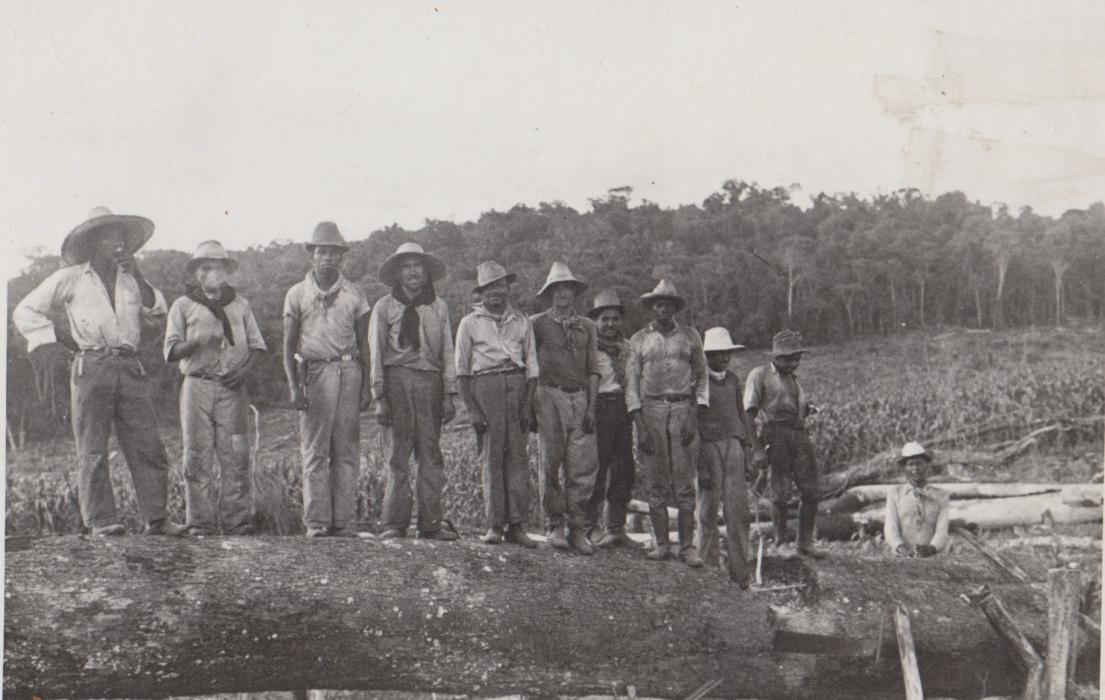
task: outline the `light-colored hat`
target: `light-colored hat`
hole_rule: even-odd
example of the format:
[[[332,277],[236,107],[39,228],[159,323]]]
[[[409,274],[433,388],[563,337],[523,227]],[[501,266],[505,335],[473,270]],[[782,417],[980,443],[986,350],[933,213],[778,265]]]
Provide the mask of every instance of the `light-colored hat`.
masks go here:
[[[507,272],[505,268],[495,261],[484,261],[479,264],[477,268],[477,283],[472,292],[479,292],[488,286],[499,280],[504,279],[509,283],[515,281],[517,275]]]
[[[408,242],[400,245],[392,255],[381,265],[378,275],[379,280],[386,285],[393,287],[399,284],[398,270],[401,259],[408,256],[418,257],[426,268],[426,272],[432,281],[436,281],[446,274],[446,266],[444,262],[435,256],[424,252],[422,246],[416,243]]]
[[[703,350],[707,353],[711,352],[730,351],[745,349],[746,346],[733,343],[730,335],[727,329],[723,327],[714,327],[706,330],[703,342]]]
[[[216,240],[208,240],[198,244],[196,251],[192,258],[186,263],[186,267],[189,273],[194,273],[197,267],[204,261],[220,261],[228,265],[230,271],[233,272],[238,268],[238,261],[230,257],[220,242]]]
[[[772,356],[781,356],[805,353],[809,352],[808,348],[804,346],[801,334],[798,332],[790,330],[785,330],[777,333],[773,338]]]
[[[625,313],[625,307],[621,303],[616,291],[612,289],[608,289],[599,292],[595,297],[593,303],[593,308],[587,312],[587,316],[594,319],[604,310],[609,309],[616,309],[623,314]]]
[[[576,278],[574,276],[566,264],[558,261],[552,263],[550,270],[544,285],[537,293],[538,297],[543,298],[553,285],[560,284],[569,284],[575,286],[575,293],[578,295],[587,288],[587,284]]]
[[[62,244],[61,255],[69,265],[81,264],[91,259],[92,249],[91,242],[94,232],[108,225],[117,225],[121,227],[126,238],[126,249],[129,254],[133,254],[145,244],[153,234],[154,226],[152,221],[144,217],[132,215],[115,215],[108,208],[100,206],[91,210],[86,221],[80,224],[69,233]]]
[[[899,457],[897,461],[902,464],[911,458],[920,457],[929,462],[932,462],[932,457],[921,443],[914,441],[910,441],[903,446]]]
[[[652,291],[641,296],[640,299],[641,303],[647,306],[653,302],[660,299],[668,299],[674,301],[677,307],[677,311],[684,309],[687,305],[686,299],[678,294],[674,285],[671,281],[665,278],[661,280]]]
[[[325,221],[316,225],[311,238],[305,245],[307,251],[313,251],[316,246],[331,246],[339,248],[344,251],[348,251],[348,246],[341,234],[335,222]]]

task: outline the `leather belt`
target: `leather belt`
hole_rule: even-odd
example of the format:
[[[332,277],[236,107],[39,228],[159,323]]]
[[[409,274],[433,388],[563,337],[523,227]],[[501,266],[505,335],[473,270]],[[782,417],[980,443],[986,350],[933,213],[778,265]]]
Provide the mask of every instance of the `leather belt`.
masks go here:
[[[192,372],[186,374],[187,377],[216,382],[221,383],[221,378],[217,375],[204,372]]]
[[[649,395],[645,397],[648,399],[662,401],[670,403],[676,403],[688,401],[695,397],[691,394],[662,394],[660,395]]]
[[[81,349],[78,354],[82,355],[92,353],[101,354],[111,356],[130,357],[136,354],[134,349],[124,345],[123,347],[109,348],[94,347],[94,348]]]
[[[343,355],[327,358],[307,358],[307,362],[322,362],[326,363],[333,362],[346,362],[351,361],[356,357],[352,354],[343,354]]]
[[[548,381],[543,381],[539,384],[544,387],[556,389],[568,393],[576,393],[583,390],[584,387],[577,385],[573,386],[565,385],[561,385],[557,383]]]
[[[799,429],[804,429],[804,424],[797,419],[780,419],[778,420],[770,420],[766,422],[766,426],[773,427]]]
[[[608,392],[598,393],[598,400],[615,401],[624,401],[625,394],[624,391],[616,391],[614,392]]]
[[[474,376],[478,377],[500,375],[522,374],[525,370],[515,365],[511,364],[478,372]]]

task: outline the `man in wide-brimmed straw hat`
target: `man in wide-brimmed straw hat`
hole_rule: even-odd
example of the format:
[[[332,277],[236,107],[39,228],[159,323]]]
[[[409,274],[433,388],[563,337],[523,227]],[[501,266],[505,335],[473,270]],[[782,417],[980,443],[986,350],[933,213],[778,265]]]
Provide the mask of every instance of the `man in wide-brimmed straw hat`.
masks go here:
[[[460,322],[457,329],[455,359],[460,392],[466,403],[471,425],[476,433],[482,468],[484,502],[488,529],[481,541],[497,545],[503,540],[527,547],[536,547],[536,542],[525,533],[524,522],[528,514],[529,481],[526,439],[538,375],[538,369],[532,323],[509,302],[508,295],[515,276],[493,261],[484,261],[477,267],[477,282],[472,292],[482,299]]]
[[[355,536],[357,481],[360,460],[359,413],[372,405],[369,381],[369,351],[366,341],[370,306],[362,290],[340,273],[341,260],[348,247],[334,222],[320,222],[305,246],[311,256],[311,267],[304,280],[291,287],[285,296],[283,358],[292,402],[300,413],[300,434],[303,463],[304,522],[307,536]]]
[[[249,302],[228,283],[228,278],[239,266],[217,240],[202,241],[185,267],[195,280],[170,308],[163,348],[166,361],[178,363],[184,378],[179,397],[188,534],[203,535],[221,531],[229,535],[250,533],[251,490],[250,455],[248,433],[250,400],[244,383],[254,363],[267,349]],[[218,456],[219,474],[214,473],[214,458]]]
[[[701,440],[697,468],[699,530],[697,544],[699,553],[708,565],[717,566],[719,561],[718,508],[720,498],[725,522],[729,577],[743,588],[748,588],[750,581],[748,562],[749,538],[748,488],[745,473],[750,451],[758,448],[753,426],[743,407],[741,381],[729,368],[733,353],[746,347],[733,342],[726,328],[715,327],[706,330],[703,342],[709,377],[709,407],[699,407],[698,426]]]
[[[587,285],[575,277],[565,263],[553,262],[544,285],[536,295],[551,308],[532,316],[540,376],[534,403],[538,428],[540,451],[540,487],[548,540],[554,547],[571,548],[582,554],[593,554],[593,548],[585,529],[585,505],[592,496],[597,468],[597,446],[594,433],[599,371],[596,328],[591,320],[576,313],[574,301]]]
[[[625,308],[614,290],[603,290],[595,296],[592,309],[586,313],[596,324],[599,374],[595,424],[598,465],[594,489],[585,507],[584,524],[596,547],[625,546],[632,543],[625,530],[627,509],[634,485],[635,469],[632,446],[632,426],[625,405],[625,366],[627,354],[627,344],[621,329]],[[605,532],[598,533],[599,516],[604,516]]]
[[[800,496],[797,549],[801,554],[816,557],[823,555],[814,545],[814,531],[820,492],[819,475],[810,440],[805,427],[805,419],[817,411],[807,400],[795,374],[803,354],[808,352],[799,332],[785,329],[774,336],[770,364],[754,368],[747,378],[744,399],[746,412],[761,423],[760,438],[767,452],[775,544],[780,546],[788,542],[787,530],[788,506],[793,487],[797,487]]]
[[[117,215],[100,206],[67,236],[61,250],[68,265],[49,276],[16,306],[12,320],[26,340],[37,372],[67,356],[66,346],[75,351],[71,381],[72,417],[78,456],[78,496],[82,519],[93,535],[119,535],[125,532],[117,513],[108,463],[108,443],[112,423],[132,476],[141,517],[147,521],[146,533],[180,535],[185,528],[170,522],[166,515],[168,459],[159,435],[147,372],[136,354],[143,328],[152,329],[161,323],[167,310],[164,297],[145,280],[133,255],[152,235],[155,225],[143,216]],[[62,307],[67,313],[71,336],[55,327],[48,314]]]
[[[701,567],[703,563],[693,542],[695,526],[695,481],[698,445],[697,406],[709,406],[709,384],[701,337],[695,329],[677,322],[674,314],[686,307],[686,300],[679,294],[671,281],[663,278],[652,291],[641,296],[641,303],[652,313],[653,321],[630,338],[626,369],[626,405],[635,425],[640,452],[642,489],[648,501],[655,545],[648,558],[661,561],[670,557],[667,507],[672,504],[678,508],[679,557],[691,567]]]
[[[434,282],[446,274],[445,264],[415,243],[403,243],[381,266],[378,279],[392,290],[375,303],[369,324],[368,337],[371,359],[371,382],[377,420],[392,436],[382,518],[384,538],[405,537],[412,516],[410,461],[412,451],[418,461],[415,492],[418,503],[418,537],[454,541],[458,536],[448,521],[443,521],[442,494],[445,480],[444,461],[440,448],[441,426],[455,417],[453,400],[457,390],[451,325],[446,301],[436,295]]]
[[[897,485],[888,493],[884,521],[884,537],[887,549],[892,554],[904,557],[929,557],[943,551],[949,542],[950,495],[945,491],[927,483],[932,465],[932,457],[920,443],[910,441],[903,446],[898,461],[906,476],[906,483]]]

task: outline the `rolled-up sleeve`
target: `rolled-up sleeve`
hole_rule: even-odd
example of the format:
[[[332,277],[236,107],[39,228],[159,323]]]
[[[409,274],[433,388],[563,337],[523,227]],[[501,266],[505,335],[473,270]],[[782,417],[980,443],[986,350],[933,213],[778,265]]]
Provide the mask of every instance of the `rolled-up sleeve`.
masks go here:
[[[456,375],[460,377],[472,377],[472,355],[473,346],[469,327],[471,318],[467,316],[462,319],[458,325],[454,354]]]
[[[28,351],[32,351],[40,345],[58,342],[53,323],[49,316],[51,310],[67,301],[75,285],[75,272],[79,275],[79,268],[64,268],[53,273],[44,280],[22,300],[17,305],[13,311],[12,319],[15,326],[28,342]]]
[[[696,330],[688,327],[688,333],[691,343],[691,363],[696,402],[700,406],[709,406],[709,382],[706,362],[704,354],[702,339]]]
[[[639,341],[635,335],[627,344],[627,353],[625,369],[625,396],[627,412],[632,412],[641,408],[640,389],[641,358],[639,346]]]
[[[745,386],[743,403],[746,411],[753,408],[759,410],[762,397],[761,393],[762,377],[762,369],[758,367],[751,370],[746,380]]]
[[[173,347],[178,343],[186,340],[186,315],[184,309],[185,297],[180,297],[174,303],[169,311],[167,320],[166,331],[163,346],[163,352],[166,362],[170,362],[170,354]]]
[[[383,364],[384,352],[387,342],[387,323],[384,317],[386,313],[384,300],[380,300],[375,305],[371,313],[368,328],[368,343],[370,355],[371,389],[374,400],[380,400],[384,394],[384,369]]]
[[[285,296],[283,311],[283,315],[291,318],[297,321],[301,320],[302,314],[299,301],[298,286],[294,286],[288,290]]]
[[[443,311],[440,315],[441,323],[442,351],[442,377],[445,394],[458,394],[456,366],[452,359],[454,354],[453,339],[448,307],[444,306]]]
[[[247,347],[251,350],[267,351],[267,346],[261,333],[251,306],[247,301],[245,312],[244,322],[247,340]]]
[[[898,493],[897,489],[893,489],[888,495],[886,505],[884,519],[884,537],[886,545],[891,553],[895,552],[898,546],[904,543],[900,530],[899,516],[897,507]]]
[[[539,378],[539,367],[537,359],[536,343],[532,320],[520,314],[518,315],[523,319],[524,327],[524,336],[522,348],[527,379],[533,379],[535,380]]]
[[[950,497],[946,493],[939,496],[940,509],[933,537],[930,543],[938,552],[944,551],[948,545],[949,539],[950,509]]]
[[[143,325],[151,327],[159,325],[166,316],[168,307],[164,296],[160,290],[151,285],[151,289],[154,295],[154,304],[150,308],[140,304],[140,320]]]

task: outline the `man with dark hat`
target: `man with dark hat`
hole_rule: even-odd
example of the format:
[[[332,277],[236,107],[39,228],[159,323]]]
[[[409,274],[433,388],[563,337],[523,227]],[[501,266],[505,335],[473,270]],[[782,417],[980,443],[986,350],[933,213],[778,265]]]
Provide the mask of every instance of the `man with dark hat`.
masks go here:
[[[226,280],[239,266],[217,240],[201,242],[186,268],[195,279],[184,296],[179,297],[170,308],[164,344],[165,361],[178,363],[184,378],[179,397],[185,489],[186,523],[192,535],[212,534],[220,529],[227,534],[250,533],[251,483],[248,429],[250,400],[244,383],[256,359],[267,350],[250,305]],[[215,482],[213,463],[217,453],[220,471],[218,488]]]
[[[311,267],[304,280],[291,287],[285,296],[283,358],[292,401],[300,415],[300,432],[303,467],[304,520],[307,537],[336,536],[355,536],[356,496],[360,454],[359,437],[359,412],[371,406],[367,336],[370,307],[361,289],[340,273],[341,260],[348,247],[334,222],[320,222],[305,247],[311,255]]]
[[[125,531],[117,513],[108,466],[108,443],[112,424],[133,480],[138,504],[148,534],[181,535],[186,529],[169,521],[166,515],[168,460],[159,434],[147,371],[136,354],[142,328],[155,328],[167,314],[164,297],[145,280],[133,255],[151,237],[155,224],[144,217],[114,214],[100,206],[65,238],[61,253],[68,265],[49,276],[13,310],[13,323],[26,340],[37,373],[67,355],[66,346],[75,352],[71,374],[72,418],[78,456],[78,496],[82,519],[93,535],[122,535]],[[63,307],[68,315],[70,335],[55,327],[48,314]]]
[[[786,527],[792,487],[797,487],[800,498],[797,548],[800,554],[817,558],[824,555],[814,546],[814,529],[820,493],[819,476],[811,442],[805,427],[805,419],[818,410],[808,402],[795,374],[803,354],[808,352],[799,333],[791,330],[784,330],[773,336],[772,363],[754,368],[747,378],[744,397],[745,410],[752,419],[758,419],[761,425],[760,440],[766,451],[772,505],[771,509],[775,543],[780,546],[788,542]]]
[[[423,538],[450,541],[457,539],[457,533],[442,518],[442,493],[445,481],[444,462],[440,447],[441,426],[455,416],[453,399],[457,391],[451,327],[447,303],[435,293],[434,282],[446,274],[445,264],[414,243],[404,243],[381,266],[378,279],[393,290],[375,303],[367,332],[371,358],[371,383],[377,421],[391,433],[391,450],[383,508],[383,538],[405,537],[411,516],[410,460],[412,451],[419,462],[415,490],[418,502],[418,536]]]
[[[626,406],[636,428],[642,463],[641,478],[643,490],[648,501],[655,547],[646,557],[653,560],[670,559],[667,507],[674,504],[678,509],[679,557],[692,568],[704,565],[694,544],[696,490],[695,485],[698,444],[697,406],[709,406],[709,385],[702,341],[696,329],[676,322],[674,314],[686,307],[686,300],[678,294],[672,282],[663,278],[652,292],[642,295],[641,302],[653,314],[653,321],[630,338],[626,369]]]
[[[473,290],[482,300],[461,320],[457,329],[455,360],[459,387],[466,404],[471,424],[477,436],[477,447],[483,467],[483,492],[488,529],[480,541],[497,545],[503,540],[530,548],[538,546],[525,532],[524,522],[528,513],[529,481],[526,436],[539,372],[532,324],[527,316],[515,310],[507,298],[515,276],[493,261],[484,261],[477,267],[477,283]]]
[[[935,555],[945,549],[949,541],[950,496],[945,490],[928,484],[929,473],[932,466],[932,457],[919,442],[908,442],[903,446],[898,462],[905,474],[907,483],[896,485],[887,495],[884,523],[884,537],[887,549],[894,555],[904,557],[927,557]]]
[[[604,290],[596,295],[592,309],[586,314],[595,322],[597,333],[598,365],[599,375],[595,425],[597,444],[598,467],[594,488],[584,510],[584,525],[589,532],[596,532],[601,512],[605,502],[605,532],[595,540],[595,547],[627,546],[632,542],[625,531],[627,509],[634,485],[635,469],[632,447],[632,424],[626,411],[625,394],[625,368],[627,353],[627,344],[621,329],[622,319],[625,309],[614,290]]]
[[[577,314],[574,307],[575,298],[586,288],[586,284],[575,278],[565,263],[553,262],[545,283],[536,296],[549,304],[551,308],[532,317],[540,376],[535,398],[540,450],[540,485],[549,543],[556,547],[572,548],[581,554],[593,555],[593,546],[587,536],[584,509],[593,492],[597,467],[597,448],[594,431],[599,372],[598,367],[597,335],[593,321]]]

